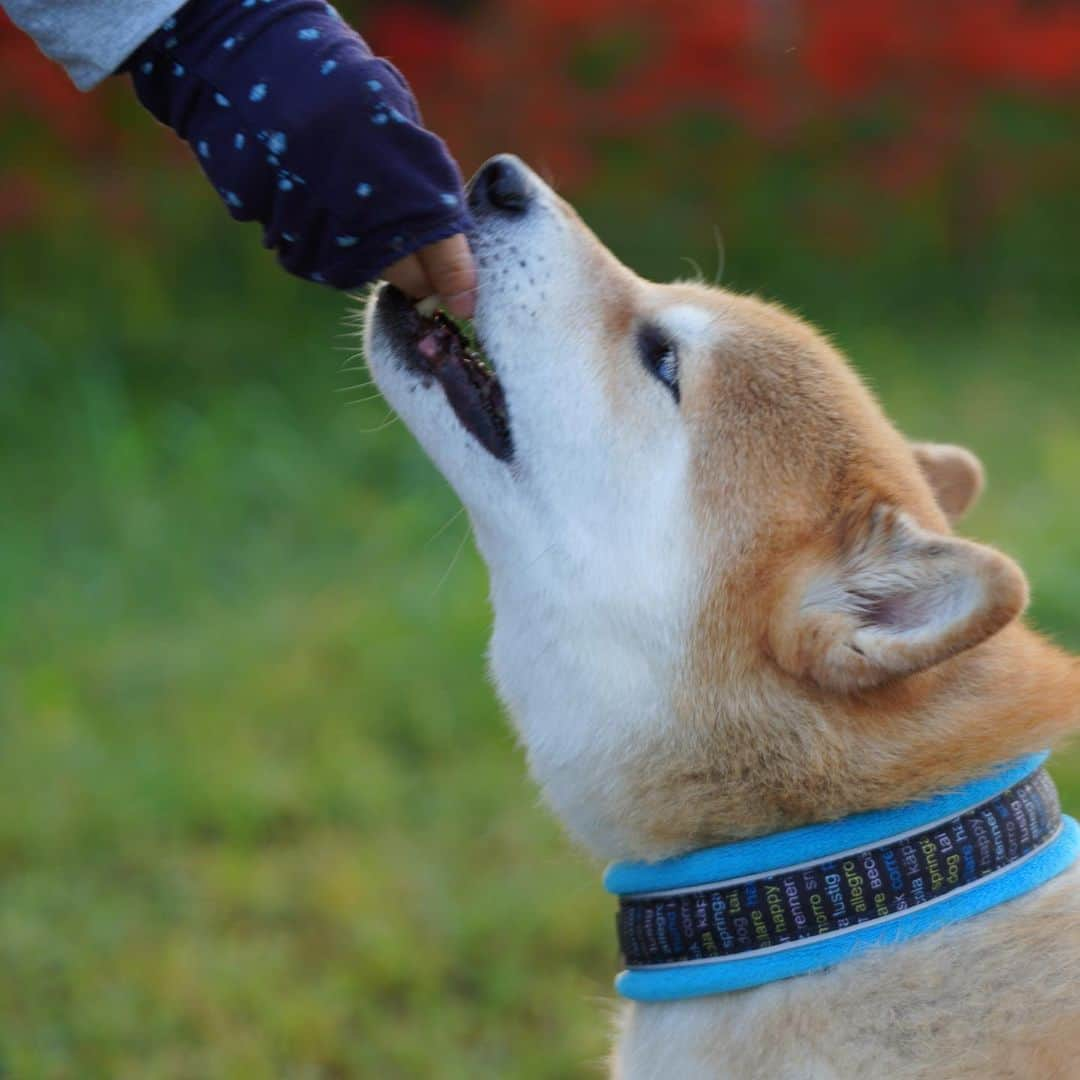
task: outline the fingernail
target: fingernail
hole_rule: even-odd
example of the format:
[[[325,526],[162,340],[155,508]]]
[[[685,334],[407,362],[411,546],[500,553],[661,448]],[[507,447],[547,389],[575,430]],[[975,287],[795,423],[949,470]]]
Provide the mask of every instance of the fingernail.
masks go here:
[[[464,318],[471,318],[475,310],[475,298],[473,292],[464,292],[441,298],[443,305],[453,316]]]

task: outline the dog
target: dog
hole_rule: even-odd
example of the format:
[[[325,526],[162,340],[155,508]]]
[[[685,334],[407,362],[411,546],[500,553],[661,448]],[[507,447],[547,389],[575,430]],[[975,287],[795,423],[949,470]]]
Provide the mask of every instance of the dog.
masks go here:
[[[1057,743],[1080,723],[1080,664],[1020,621],[1029,595],[1024,575],[1008,556],[951,531],[983,485],[979,461],[960,447],[908,443],[835,348],[808,324],[774,304],[697,283],[648,283],[617,261],[564,201],[517,159],[503,154],[485,164],[468,186],[479,280],[475,324],[487,366],[447,319],[424,316],[392,285],[375,290],[367,310],[364,346],[375,381],[466,506],[490,577],[494,619],[489,666],[545,798],[571,834],[599,858],[648,867],[701,850],[889,812],[985,777],[1004,763]],[[1074,863],[1007,904],[816,970],[728,992],[627,1004],[621,1015],[610,1066],[624,1078],[1080,1077],[1080,871]]]

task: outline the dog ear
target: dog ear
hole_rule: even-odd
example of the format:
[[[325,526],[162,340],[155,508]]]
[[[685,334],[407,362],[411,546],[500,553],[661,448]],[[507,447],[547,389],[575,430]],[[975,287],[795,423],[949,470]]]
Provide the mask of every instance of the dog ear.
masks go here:
[[[984,488],[984,470],[978,458],[965,448],[955,445],[931,443],[912,443],[911,447],[921,471],[931,487],[939,506],[951,523],[958,521],[976,501]]]
[[[925,530],[897,508],[879,503],[868,512],[847,521],[829,541],[797,560],[773,614],[768,635],[775,658],[790,674],[809,678],[824,688],[842,692],[866,689],[924,670],[985,640],[1015,618],[1027,604],[1027,581],[1012,560],[987,546]]]

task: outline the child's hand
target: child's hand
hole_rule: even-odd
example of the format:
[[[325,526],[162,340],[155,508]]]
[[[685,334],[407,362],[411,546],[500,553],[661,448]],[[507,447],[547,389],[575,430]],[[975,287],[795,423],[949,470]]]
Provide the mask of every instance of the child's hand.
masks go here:
[[[403,77],[389,62],[374,56],[362,40],[322,0],[279,0],[272,4],[233,0],[190,0],[125,62],[142,103],[190,144],[202,168],[235,219],[261,222],[264,242],[291,274],[346,290],[383,276],[419,300],[437,293],[449,313],[468,317],[474,308],[475,270],[465,234],[470,222],[459,170],[439,138],[423,127],[419,110]]]
[[[472,255],[464,234],[459,234],[430,245],[396,262],[386,269],[382,276],[408,295],[417,299],[438,295],[447,311],[454,316],[467,318],[473,316],[475,304],[476,273]]]

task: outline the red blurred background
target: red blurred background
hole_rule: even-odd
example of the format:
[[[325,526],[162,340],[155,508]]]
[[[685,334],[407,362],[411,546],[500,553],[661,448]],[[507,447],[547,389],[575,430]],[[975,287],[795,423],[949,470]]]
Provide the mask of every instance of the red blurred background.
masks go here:
[[[394,60],[411,80],[430,126],[443,135],[467,172],[493,151],[513,148],[574,196],[598,198],[619,185],[655,193],[677,184],[695,198],[722,201],[736,220],[761,184],[778,193],[775,212],[800,246],[853,259],[874,242],[883,202],[903,218],[906,204],[934,205],[942,250],[958,254],[974,248],[1019,207],[1070,201],[1077,181],[1077,140],[1072,138],[1080,86],[1080,4],[1030,0],[722,0],[510,0],[500,3],[343,5],[376,50]],[[28,226],[56,208],[75,171],[104,219],[125,228],[143,215],[139,173],[149,168],[172,168],[183,151],[133,116],[122,80],[84,96],[0,14],[0,231]],[[784,190],[783,176],[798,177],[797,193]]]

